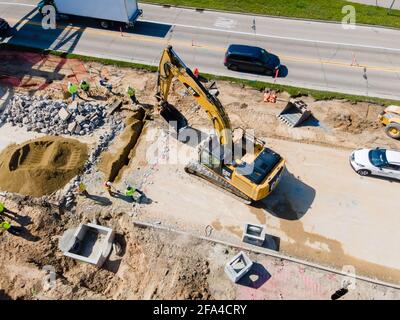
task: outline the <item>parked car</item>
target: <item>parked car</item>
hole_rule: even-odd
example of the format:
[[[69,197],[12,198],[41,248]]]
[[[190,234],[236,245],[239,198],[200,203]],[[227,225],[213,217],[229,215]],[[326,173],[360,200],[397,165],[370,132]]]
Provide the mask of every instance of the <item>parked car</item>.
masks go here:
[[[360,149],[353,152],[350,157],[350,161],[351,165],[355,171],[359,174],[363,176],[373,175],[385,177],[400,180],[400,151],[389,150],[377,148],[375,149]]]
[[[226,52],[225,57],[224,65],[229,69],[235,71],[242,71],[270,75],[274,75],[276,71],[280,68],[280,60],[277,56],[266,51],[265,49],[258,47],[243,45],[234,44],[229,46]]]
[[[7,21],[1,18],[0,19],[0,37],[7,37],[9,35],[11,28]]]

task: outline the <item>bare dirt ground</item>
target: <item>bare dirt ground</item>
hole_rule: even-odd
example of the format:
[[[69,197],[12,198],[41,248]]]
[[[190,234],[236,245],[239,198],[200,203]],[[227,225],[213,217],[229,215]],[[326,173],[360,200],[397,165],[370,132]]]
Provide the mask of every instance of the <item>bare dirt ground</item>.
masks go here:
[[[184,162],[196,155],[195,145],[184,145],[169,136],[167,127],[154,109],[156,75],[148,72],[43,56],[30,56],[21,63],[26,56],[9,52],[4,57],[10,62],[0,64],[0,73],[7,73],[0,82],[14,92],[47,96],[57,99],[67,98],[64,94],[67,82],[87,78],[92,84],[92,99],[111,102],[120,94],[126,109],[132,108],[123,94],[128,83],[136,88],[138,98],[147,112],[146,124],[135,148],[130,152],[123,169],[115,179],[114,186],[121,191],[130,183],[145,192],[147,202],[135,205],[123,197],[110,197],[102,185],[109,176],[109,169],[99,166],[83,177],[93,198],[80,197],[74,210],[68,211],[51,204],[53,199],[37,200],[5,195],[7,207],[16,214],[17,223],[26,227],[22,238],[16,238],[6,233],[0,235],[4,250],[0,251],[0,297],[16,299],[158,299],[231,299],[235,298],[254,299],[328,299],[341,285],[341,276],[260,255],[251,255],[261,265],[256,278],[241,285],[232,285],[223,272],[224,264],[237,250],[184,236],[134,227],[131,218],[159,223],[196,234],[204,235],[205,226],[212,225],[212,238],[240,242],[242,225],[247,221],[266,225],[268,234],[274,239],[267,248],[289,255],[341,269],[345,264],[354,266],[357,273],[400,284],[399,243],[396,228],[400,222],[393,208],[399,184],[374,179],[360,178],[348,167],[348,152],[354,148],[378,146],[399,149],[399,142],[387,138],[375,119],[384,107],[365,103],[354,104],[344,101],[315,101],[310,97],[301,97],[307,102],[315,117],[300,128],[290,129],[275,118],[286,102],[280,101],[276,104],[263,103],[262,92],[226,82],[219,82],[220,99],[226,108],[234,127],[254,129],[257,136],[264,137],[269,145],[288,160],[288,169],[285,178],[269,200],[254,207],[246,206],[211,186],[184,173]],[[100,270],[64,257],[57,247],[59,238],[65,230],[94,219],[100,224],[115,228],[123,248],[122,258],[112,254],[110,261]],[[206,114],[185,92],[181,85],[175,83],[170,102],[183,111],[191,126],[207,133],[211,126]],[[399,299],[397,290],[361,282],[356,288],[343,298]],[[31,139],[38,136],[6,125],[0,128],[1,147]],[[54,266],[57,276],[57,288],[43,288],[44,266]],[[116,95],[109,94],[96,85],[100,75],[108,77]],[[108,151],[118,153],[128,140],[117,138]],[[89,146],[96,143],[97,134],[84,140]],[[279,99],[288,100],[287,94],[281,92]],[[5,134],[15,129],[16,136]],[[171,164],[172,157],[182,160]],[[298,279],[295,286],[288,279]]]
[[[63,231],[81,222],[88,222],[90,214],[64,212],[49,203],[45,204],[26,197],[14,197],[5,202],[15,220],[26,228],[21,237],[17,238],[6,233],[0,234],[2,249],[0,253],[0,269],[2,273],[0,280],[0,299],[140,299],[328,299],[348,281],[352,282],[348,292],[340,299],[400,299],[400,291],[398,290],[350,278],[260,254],[248,253],[255,264],[249,274],[236,285],[230,282],[224,272],[224,264],[237,253],[238,249],[172,232],[135,226],[126,214],[113,214],[108,217],[98,217],[97,222],[103,225],[111,227],[117,232],[117,240],[123,251],[117,255],[112,251],[110,258],[101,269],[66,258],[58,249],[58,240]],[[48,281],[54,277],[55,283]]]

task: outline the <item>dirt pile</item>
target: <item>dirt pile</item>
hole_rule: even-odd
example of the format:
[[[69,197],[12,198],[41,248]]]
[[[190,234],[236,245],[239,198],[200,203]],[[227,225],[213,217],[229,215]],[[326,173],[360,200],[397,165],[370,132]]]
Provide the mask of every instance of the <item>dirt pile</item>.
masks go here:
[[[377,121],[374,121],[349,114],[344,113],[342,114],[338,114],[332,118],[334,129],[339,129],[345,132],[356,134],[360,134],[366,130],[379,128],[379,125]]]
[[[20,145],[9,145],[0,155],[0,190],[29,195],[37,197],[50,194],[62,188],[76,175],[80,172],[87,158],[88,151],[86,145],[76,140],[57,137],[46,136],[38,139],[32,140]]]
[[[143,129],[144,124],[145,112],[142,108],[132,113],[126,121],[126,127],[118,138],[116,150],[112,150],[103,154],[101,161],[100,168],[105,173],[107,181],[115,181],[118,177],[121,170],[129,164],[130,160],[134,155],[134,149]]]

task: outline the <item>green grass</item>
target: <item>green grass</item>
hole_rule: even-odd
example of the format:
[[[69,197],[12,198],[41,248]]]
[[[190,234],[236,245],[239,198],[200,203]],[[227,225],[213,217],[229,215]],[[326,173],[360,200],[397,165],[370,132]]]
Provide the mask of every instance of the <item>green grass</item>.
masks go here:
[[[213,9],[246,13],[251,13],[275,16],[279,16],[320,20],[337,21],[341,21],[345,15],[342,11],[343,6],[351,4],[343,0],[195,0],[144,0],[145,3],[166,4],[172,5],[187,6],[206,9]],[[392,10],[389,14],[389,9],[374,6],[370,6],[354,3],[350,3],[356,8],[356,19],[358,23],[391,27],[400,28],[400,10]]]
[[[352,102],[366,102],[378,104],[386,106],[394,104],[396,105],[400,104],[400,101],[371,97],[345,94],[341,93],[316,90],[304,88],[285,85],[275,84],[259,81],[255,81],[231,77],[201,73],[202,76],[210,80],[215,80],[226,81],[247,86],[262,91],[267,88],[282,92],[287,91],[292,97],[305,96],[310,96],[317,100],[343,99]],[[78,59],[85,62],[97,62],[106,65],[111,65],[119,67],[130,68],[150,71],[151,72],[155,72],[159,69],[155,66],[110,59],[100,58],[49,50],[45,50],[2,43],[0,45],[0,49],[6,49],[18,51],[39,53],[44,54],[49,54],[66,58],[74,59]]]

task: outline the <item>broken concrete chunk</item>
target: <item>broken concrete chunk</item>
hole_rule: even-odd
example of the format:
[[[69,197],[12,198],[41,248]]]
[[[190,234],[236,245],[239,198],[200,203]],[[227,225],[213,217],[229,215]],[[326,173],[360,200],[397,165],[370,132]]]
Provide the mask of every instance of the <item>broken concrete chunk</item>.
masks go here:
[[[71,112],[76,112],[78,109],[78,103],[79,102],[75,101],[73,102],[68,106],[68,110]]]
[[[78,124],[80,125],[84,122],[86,121],[86,117],[85,117],[81,115],[77,115],[75,119]]]
[[[68,126],[67,130],[69,131],[67,132],[73,133],[75,132],[77,125],[77,123],[75,122],[71,122]]]
[[[77,123],[76,124],[75,130],[74,133],[80,135],[78,134],[82,134],[81,131],[82,130],[81,126]]]
[[[58,117],[59,115],[60,119],[66,122],[70,118],[71,114],[70,113],[67,109],[63,108],[62,107],[58,113]]]

